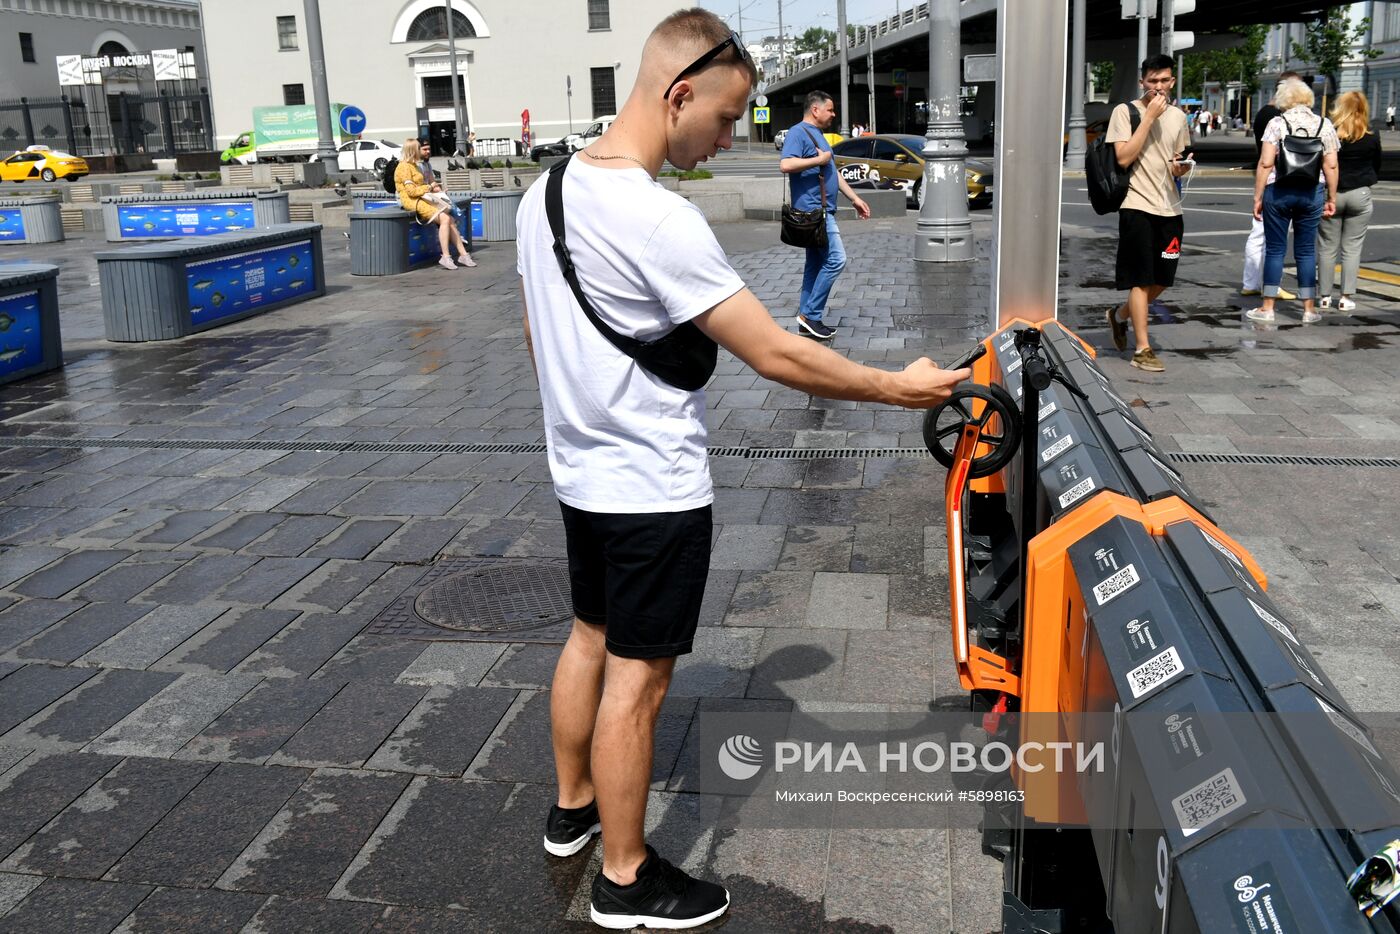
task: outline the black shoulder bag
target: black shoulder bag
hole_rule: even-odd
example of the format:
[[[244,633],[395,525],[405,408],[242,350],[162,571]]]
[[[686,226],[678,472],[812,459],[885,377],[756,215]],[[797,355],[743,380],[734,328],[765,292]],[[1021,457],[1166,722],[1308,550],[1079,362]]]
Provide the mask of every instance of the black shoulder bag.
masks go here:
[[[797,211],[793,205],[784,202],[781,214],[781,242],[800,248],[826,249],[827,243],[826,217],[827,203],[823,173],[819,171],[818,178],[822,209],[815,211]],[[815,133],[804,123],[807,130],[812,134],[819,154],[821,149]],[[834,153],[833,160],[827,164],[834,168]]]
[[[584,314],[603,336],[621,352],[631,358],[644,370],[671,386],[686,391],[703,389],[716,368],[718,346],[691,321],[680,324],[659,338],[643,341],[620,334],[602,320],[581,289],[574,264],[566,245],[562,193],[563,176],[571,157],[550,167],[545,194],[547,218],[554,238],[553,249],[563,275]]]

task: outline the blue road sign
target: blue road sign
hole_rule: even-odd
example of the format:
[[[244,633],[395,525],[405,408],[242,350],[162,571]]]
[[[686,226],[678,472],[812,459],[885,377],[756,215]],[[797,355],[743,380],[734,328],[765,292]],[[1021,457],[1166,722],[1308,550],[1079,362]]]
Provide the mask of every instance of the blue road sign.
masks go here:
[[[360,108],[353,106],[346,106],[341,109],[339,116],[340,129],[348,135],[358,136],[364,131],[367,121],[366,115]]]
[[[766,107],[755,107],[753,110],[753,122],[756,124],[766,124],[770,122],[770,108]]]

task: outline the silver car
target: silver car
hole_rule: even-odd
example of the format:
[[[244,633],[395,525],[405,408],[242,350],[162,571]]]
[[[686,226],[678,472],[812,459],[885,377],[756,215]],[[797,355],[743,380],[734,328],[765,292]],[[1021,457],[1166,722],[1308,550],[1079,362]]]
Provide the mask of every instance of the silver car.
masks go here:
[[[787,130],[780,130],[775,134],[774,141],[775,149],[780,152],[782,151],[786,136]]]

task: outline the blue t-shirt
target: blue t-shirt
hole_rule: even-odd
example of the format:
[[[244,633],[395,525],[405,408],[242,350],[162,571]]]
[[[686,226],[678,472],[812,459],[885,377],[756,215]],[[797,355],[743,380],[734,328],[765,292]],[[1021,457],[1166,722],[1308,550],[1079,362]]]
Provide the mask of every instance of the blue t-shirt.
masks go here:
[[[796,211],[815,211],[821,207],[821,198],[819,190],[820,179],[824,179],[827,190],[827,211],[835,212],[839,190],[837,172],[833,161],[821,166],[817,166],[789,175],[792,205]],[[803,121],[787,130],[781,158],[814,158],[822,150],[831,151],[831,146],[815,127]]]

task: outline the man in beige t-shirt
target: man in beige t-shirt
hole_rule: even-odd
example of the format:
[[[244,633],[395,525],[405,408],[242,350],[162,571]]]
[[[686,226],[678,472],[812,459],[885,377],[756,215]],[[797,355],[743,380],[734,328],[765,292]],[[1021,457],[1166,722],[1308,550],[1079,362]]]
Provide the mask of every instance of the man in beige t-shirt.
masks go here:
[[[1119,166],[1130,171],[1129,191],[1120,209],[1119,240],[1116,265],[1116,287],[1130,292],[1126,303],[1108,311],[1108,323],[1116,348],[1126,350],[1126,320],[1132,321],[1136,343],[1131,365],[1155,373],[1165,369],[1151,348],[1148,338],[1148,307],[1174,280],[1183,234],[1181,199],[1176,180],[1190,171],[1190,163],[1182,159],[1191,140],[1187,115],[1167,102],[1174,83],[1172,58],[1159,54],[1143,61],[1141,83],[1144,93],[1140,99],[1115,107],[1108,125],[1106,142],[1114,145]],[[1129,107],[1136,109],[1141,120],[1134,131]]]

